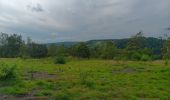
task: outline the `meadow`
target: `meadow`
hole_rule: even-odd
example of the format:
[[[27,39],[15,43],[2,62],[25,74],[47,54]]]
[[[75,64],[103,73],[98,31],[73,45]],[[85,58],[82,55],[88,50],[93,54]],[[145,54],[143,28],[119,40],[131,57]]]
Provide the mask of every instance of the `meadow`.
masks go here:
[[[105,60],[89,59],[85,59],[67,58],[66,64],[54,64],[53,59],[54,58],[33,59],[9,58],[5,58],[0,60],[0,65],[2,66],[6,65],[7,66],[14,66],[16,67],[15,71],[17,78],[9,80],[0,80],[0,100],[27,100],[25,99],[34,100],[32,99],[41,100],[140,100],[138,99],[145,100],[170,100],[170,65],[169,65],[163,61],[150,61],[146,62],[140,61],[123,61]]]

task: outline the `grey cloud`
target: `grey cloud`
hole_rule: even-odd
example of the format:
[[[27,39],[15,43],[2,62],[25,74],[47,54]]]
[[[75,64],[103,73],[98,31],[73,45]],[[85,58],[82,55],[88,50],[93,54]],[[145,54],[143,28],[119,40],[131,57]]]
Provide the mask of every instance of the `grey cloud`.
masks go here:
[[[43,12],[44,10],[42,7],[38,2],[36,5],[27,5],[27,8],[33,12]]]
[[[10,1],[4,0],[0,0],[0,30],[7,32],[14,33],[12,32],[18,33],[22,33],[24,37],[28,36],[32,37],[36,41],[46,42],[67,41],[78,41],[82,40],[83,41],[92,39],[109,38],[122,38],[129,37],[134,34],[141,30],[143,30],[146,36],[153,36],[157,37],[163,33],[168,31],[164,29],[170,26],[170,15],[169,11],[170,7],[170,0],[35,0],[16,0]],[[36,11],[38,13],[32,13]]]

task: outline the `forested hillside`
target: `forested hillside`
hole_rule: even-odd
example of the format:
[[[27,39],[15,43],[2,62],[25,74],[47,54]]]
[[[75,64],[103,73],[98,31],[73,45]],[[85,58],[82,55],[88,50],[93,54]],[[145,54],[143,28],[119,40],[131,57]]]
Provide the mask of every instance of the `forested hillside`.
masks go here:
[[[166,58],[168,57],[169,49],[166,48],[169,48],[168,42],[169,44],[169,38],[166,40],[156,38],[152,37],[146,37],[142,35],[144,34],[140,32],[130,38],[126,39],[116,39],[96,40],[92,40],[85,42],[64,42],[56,43],[42,44],[33,42],[29,37],[26,41],[22,39],[22,36],[20,35],[15,34],[9,35],[5,33],[1,33],[0,36],[0,57],[9,57],[7,58],[16,57],[22,57],[27,58],[29,57],[34,58],[38,58],[54,56],[64,56],[62,57],[70,56],[82,58],[90,58],[109,59],[130,60],[154,60]]]

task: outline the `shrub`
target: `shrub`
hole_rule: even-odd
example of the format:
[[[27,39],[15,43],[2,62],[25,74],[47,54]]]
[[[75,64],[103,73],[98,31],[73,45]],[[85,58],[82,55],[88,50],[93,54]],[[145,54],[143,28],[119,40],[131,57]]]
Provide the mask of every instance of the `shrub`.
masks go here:
[[[55,64],[65,64],[66,62],[64,57],[56,57],[54,61]]]
[[[3,64],[1,64],[0,67],[0,79],[1,81],[10,80],[15,80],[17,77],[16,70],[16,66],[10,66]]]
[[[167,66],[168,64],[168,60],[165,60],[164,65]]]
[[[142,61],[147,61],[151,60],[151,57],[147,55],[142,55],[141,60]]]
[[[133,52],[135,53],[132,53],[131,58],[131,60],[140,60],[141,58],[141,54],[137,52]]]

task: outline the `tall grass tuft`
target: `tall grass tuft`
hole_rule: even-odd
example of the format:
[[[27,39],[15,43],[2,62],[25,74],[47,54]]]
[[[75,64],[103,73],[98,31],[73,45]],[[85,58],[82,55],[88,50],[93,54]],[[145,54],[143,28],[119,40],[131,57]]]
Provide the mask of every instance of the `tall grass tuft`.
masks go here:
[[[17,79],[16,66],[16,65],[11,66],[4,64],[0,64],[0,81],[8,81]]]
[[[81,72],[80,75],[79,74],[81,84],[86,86],[90,88],[94,88],[95,85],[93,79],[91,77],[89,72]]]

